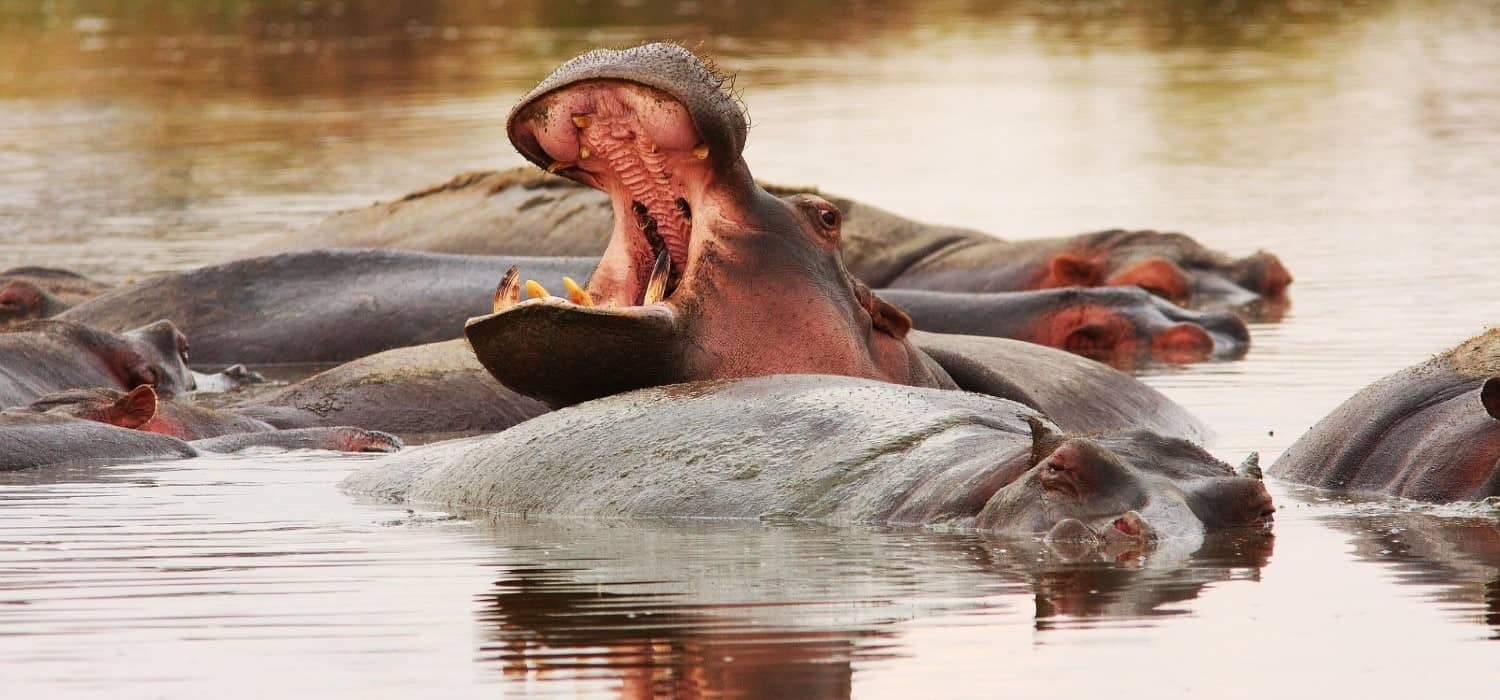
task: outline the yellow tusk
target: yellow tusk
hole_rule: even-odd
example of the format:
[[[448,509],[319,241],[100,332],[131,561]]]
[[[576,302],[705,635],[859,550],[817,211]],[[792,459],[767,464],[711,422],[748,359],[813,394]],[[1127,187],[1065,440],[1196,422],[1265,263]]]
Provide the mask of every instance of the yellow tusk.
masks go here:
[[[514,305],[519,299],[519,287],[518,266],[512,265],[502,277],[495,293],[493,304],[493,312],[498,313]]]
[[[586,290],[582,288],[570,277],[564,276],[563,282],[567,290],[570,301],[575,304],[581,306],[595,306],[591,296]]]
[[[547,290],[539,283],[534,280],[527,280],[524,285],[529,299],[535,299],[550,296]]]
[[[573,124],[580,129],[587,128],[592,124],[591,120],[588,116],[582,115],[573,115],[572,120]]]
[[[702,160],[707,158],[709,153],[709,148],[707,144],[700,144],[694,148],[692,152],[697,159]]]
[[[664,248],[657,257],[643,296],[642,305],[648,305],[660,302],[664,298],[667,284],[671,269],[671,261],[668,253]]]
[[[554,161],[545,169],[550,173],[555,173],[561,170],[573,167],[573,164],[560,161]]]

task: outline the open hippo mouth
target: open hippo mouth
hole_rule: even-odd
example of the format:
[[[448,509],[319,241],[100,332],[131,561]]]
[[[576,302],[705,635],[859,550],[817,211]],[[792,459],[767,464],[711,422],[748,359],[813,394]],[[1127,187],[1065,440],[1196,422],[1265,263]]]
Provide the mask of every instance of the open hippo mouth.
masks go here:
[[[621,51],[595,50],[565,63],[516,104],[507,123],[513,145],[530,160],[549,171],[608,193],[616,226],[598,267],[584,287],[565,277],[566,299],[550,295],[544,286],[511,269],[497,289],[493,314],[469,320],[465,332],[482,363],[507,386],[557,406],[644,386],[680,381],[684,348],[679,328],[712,220],[724,217],[750,179],[741,157],[748,125],[736,101],[723,90],[723,81],[694,54],[676,45],[652,44]]]

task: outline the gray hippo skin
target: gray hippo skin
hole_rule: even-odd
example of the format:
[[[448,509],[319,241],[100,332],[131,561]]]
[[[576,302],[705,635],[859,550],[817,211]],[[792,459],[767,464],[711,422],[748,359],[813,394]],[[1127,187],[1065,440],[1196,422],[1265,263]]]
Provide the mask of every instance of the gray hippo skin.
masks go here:
[[[70,271],[43,267],[19,267],[0,272],[0,331],[26,321],[52,317],[107,290],[109,286]]]
[[[280,428],[351,425],[398,434],[409,439],[425,439],[435,436],[449,437],[499,431],[549,410],[537,400],[524,397],[497,383],[478,362],[464,340],[453,340],[383,352],[344,364],[285,387],[253,393],[232,403],[234,412],[266,421]]]
[[[819,192],[816,187],[763,186],[774,195],[820,194],[844,212],[845,260],[853,274],[875,287],[972,292],[1004,292],[1074,286],[1135,285],[1175,302],[1200,309],[1232,309],[1258,320],[1278,320],[1286,308],[1291,275],[1273,254],[1262,252],[1238,259],[1207,248],[1181,233],[1112,230],[1067,237],[1005,241],[975,230],[920,223],[855,200]],[[607,245],[612,207],[606,195],[555,176],[519,169],[466,173],[440,185],[364,209],[339,213],[308,231],[289,236],[278,245],[285,250],[337,247],[381,247],[469,254],[545,256],[596,256]]]
[[[345,490],[401,501],[530,516],[617,518],[779,518],[839,523],[935,525],[1019,535],[1049,534],[1053,539],[1105,543],[1115,538],[1198,537],[1208,531],[1269,523],[1272,503],[1260,480],[1242,476],[1191,443],[1138,431],[1084,436],[1063,435],[1028,407],[991,397],[823,375],[780,375],[653,388],[611,397],[548,414],[494,436],[431,445],[373,464],[343,481]]]
[[[1432,502],[1476,500],[1500,495],[1500,329],[1494,329],[1470,339],[1428,361],[1387,376],[1360,391],[1318,423],[1287,450],[1270,469],[1272,474],[1285,479],[1324,488],[1385,494]]]
[[[254,258],[178,273],[160,275],[107,293],[62,313],[60,317],[108,330],[128,329],[154,319],[168,317],[192,340],[194,361],[209,364],[343,362],[388,349],[461,337],[463,319],[488,310],[495,283],[504,268],[495,258],[374,250],[339,250]],[[592,259],[511,259],[553,280],[568,275],[584,280],[596,262]]]
[[[68,392],[52,395],[24,409],[0,410],[0,472],[70,465],[133,463],[189,458],[206,453],[228,453],[253,448],[341,450],[355,452],[392,452],[403,446],[398,437],[348,426],[278,431],[266,425],[248,425],[242,421],[221,420],[214,424],[200,412],[193,416],[193,428],[214,427],[203,432],[210,437],[188,434],[184,440],[160,428],[182,428],[181,422],[153,423],[159,404],[154,390],[143,385],[109,402],[109,393]],[[234,432],[234,428],[246,428],[246,432]]]
[[[96,329],[80,323],[50,319],[25,322],[0,335],[0,408],[24,405],[47,394],[68,389],[106,387],[127,390],[143,385],[152,386],[160,395],[172,396],[192,390],[197,385],[194,375],[187,367],[188,340],[171,322],[160,321],[118,334]]]
[[[461,320],[488,311],[499,274],[514,264],[558,290],[564,277],[587,281],[599,259],[590,257],[557,258],[451,255],[398,250],[337,249],[280,254],[162,275],[120,288],[62,315],[109,331],[130,328],[160,316],[171,318],[192,340],[194,360],[210,364],[245,362],[257,365],[346,361],[384,350],[462,337]],[[1118,287],[979,294],[892,290],[875,293],[911,315],[914,326],[924,330],[1011,338],[1058,347],[1126,370],[1151,361],[1182,362],[1243,357],[1250,338],[1245,323],[1231,313],[1186,311],[1136,288]]]

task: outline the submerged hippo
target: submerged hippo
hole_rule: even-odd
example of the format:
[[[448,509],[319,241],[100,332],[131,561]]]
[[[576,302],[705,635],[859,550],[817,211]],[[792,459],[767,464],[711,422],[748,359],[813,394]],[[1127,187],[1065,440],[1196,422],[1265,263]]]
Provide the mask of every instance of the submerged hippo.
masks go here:
[[[779,518],[830,522],[935,525],[1103,544],[1120,537],[1138,542],[1156,537],[1197,537],[1208,531],[1266,524],[1273,516],[1271,500],[1259,479],[1244,477],[1191,443],[1138,431],[1084,435],[1064,435],[1037,413],[1014,402],[969,393],[907,387],[855,378],[814,375],[780,375],[653,388],[605,398],[545,415],[494,436],[429,445],[371,465],[342,482],[346,490],[400,501],[532,516],[595,517]]]
[[[1326,488],[1380,493],[1433,502],[1476,500],[1500,495],[1500,331],[1500,327],[1476,336],[1430,360],[1385,377],[1354,395],[1294,443],[1271,467],[1271,473],[1284,479]]]
[[[44,395],[65,389],[103,387],[127,390],[143,385],[151,386],[163,396],[172,396],[195,389],[196,380],[186,364],[189,348],[187,338],[170,322],[160,321],[118,334],[103,331],[80,323],[57,320],[39,320],[21,324],[8,332],[0,333],[0,408],[24,405]]]
[[[179,423],[184,414],[180,407],[160,422],[156,421],[157,396],[149,386],[141,386],[109,402],[105,394],[67,394],[55,396],[23,410],[0,410],[0,472],[63,465],[140,462],[188,458],[207,453],[230,453],[252,448],[317,449],[357,452],[392,452],[402,447],[399,439],[383,433],[350,427],[228,432],[230,423],[221,420],[215,430],[208,429],[212,424],[203,414],[191,414],[191,424]],[[216,436],[203,438],[191,434],[175,435],[171,432],[188,426]]]
[[[52,317],[108,289],[109,285],[88,278],[70,271],[43,267],[19,267],[0,272],[0,330],[31,320]]]
[[[587,280],[597,264],[598,258],[529,258],[436,254],[412,251],[339,249],[278,254],[157,276],[123,287],[68,311],[60,317],[110,330],[131,328],[159,317],[170,317],[193,341],[195,360],[211,364],[242,362],[257,364],[343,362],[388,349],[462,337],[462,320],[489,310],[496,274],[513,264],[554,285],[561,279]],[[1243,356],[1250,339],[1243,321],[1231,314],[1183,310],[1134,288],[1095,288],[980,295],[899,290],[876,292],[908,313],[918,329],[1013,338],[1058,347],[1126,369],[1150,360],[1181,362]]]

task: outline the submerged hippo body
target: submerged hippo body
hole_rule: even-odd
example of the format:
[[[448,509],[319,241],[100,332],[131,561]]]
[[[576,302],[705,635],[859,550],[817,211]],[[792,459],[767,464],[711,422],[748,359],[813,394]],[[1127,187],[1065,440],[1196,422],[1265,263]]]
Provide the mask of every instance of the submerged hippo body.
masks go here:
[[[1207,248],[1183,234],[1117,230],[1054,238],[1006,241],[975,230],[916,222],[856,200],[825,194],[826,199],[843,211],[843,253],[850,272],[873,287],[972,292],[1005,292],[1073,286],[1138,285],[1177,303],[1205,309],[1243,308],[1255,317],[1273,319],[1284,306],[1291,276],[1272,253],[1259,253],[1240,259]],[[559,177],[522,169],[461,174],[448,182],[393,201],[337,214],[310,230],[289,237],[280,245],[287,250],[336,247],[381,247],[453,253],[540,256],[596,256],[608,243],[613,209],[606,195]],[[788,196],[817,189],[766,185],[768,192]]]
[[[1270,469],[1272,474],[1289,480],[1331,489],[1380,493],[1433,502],[1476,500],[1500,495],[1500,328],[1475,337],[1430,360],[1385,377],[1351,397],[1293,444]]]
[[[494,381],[474,357],[465,341],[454,340],[386,351],[335,367],[289,386],[259,392],[234,403],[235,412],[262,420],[281,428],[352,425],[418,439],[434,436],[468,435],[500,431],[549,410],[543,404],[509,390]]]
[[[1065,539],[1199,535],[1208,530],[1267,522],[1271,503],[1260,481],[1242,477],[1189,442],[1136,431],[1075,437],[1058,434],[1032,409],[993,397],[821,375],[781,375],[656,388],[610,397],[543,416],[494,436],[432,445],[372,465],[343,482],[347,490],[390,499],[511,514],[602,517],[788,518],[843,523],[944,525],[1015,534],[1051,534]]]
[[[107,290],[110,286],[70,271],[43,267],[19,267],[0,272],[0,330],[31,320],[52,317]]]
[[[377,250],[335,250],[254,258],[178,273],[165,274],[122,287],[69,310],[60,317],[110,330],[136,327],[146,320],[168,317],[192,339],[194,361],[212,364],[263,364],[348,361],[384,350],[460,337],[464,319],[487,310],[497,277],[504,269],[495,258]],[[594,265],[594,259],[515,259],[550,279],[573,276],[583,280]]]
[[[173,396],[196,388],[196,380],[185,364],[188,350],[187,338],[170,322],[160,321],[118,334],[104,331],[76,322],[57,320],[28,321],[0,335],[0,408],[24,405],[47,394],[68,389],[102,387],[126,390],[147,384],[164,396]]]

